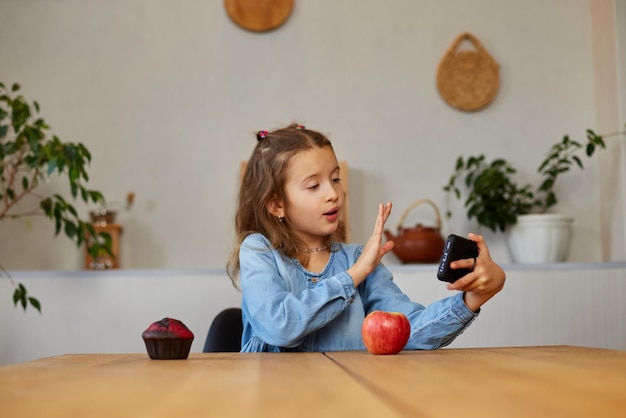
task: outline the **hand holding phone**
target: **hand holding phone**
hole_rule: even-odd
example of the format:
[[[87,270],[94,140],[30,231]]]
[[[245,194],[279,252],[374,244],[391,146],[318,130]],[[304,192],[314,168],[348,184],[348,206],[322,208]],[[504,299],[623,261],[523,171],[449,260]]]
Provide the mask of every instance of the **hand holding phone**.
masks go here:
[[[478,257],[478,248],[476,243],[468,239],[457,235],[451,234],[447,238],[441,258],[437,274],[437,278],[442,281],[452,283],[474,270],[465,268],[459,269],[454,269],[450,268],[450,263],[456,260],[474,258]]]

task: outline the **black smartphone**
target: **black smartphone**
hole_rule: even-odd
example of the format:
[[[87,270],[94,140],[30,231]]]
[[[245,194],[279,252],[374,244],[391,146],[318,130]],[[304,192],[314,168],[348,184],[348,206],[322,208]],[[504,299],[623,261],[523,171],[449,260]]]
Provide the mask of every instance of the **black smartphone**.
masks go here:
[[[439,280],[452,283],[472,271],[472,269],[451,269],[449,264],[453,261],[463,259],[474,258],[478,256],[478,248],[475,242],[463,237],[452,234],[447,237],[441,257],[437,274]]]

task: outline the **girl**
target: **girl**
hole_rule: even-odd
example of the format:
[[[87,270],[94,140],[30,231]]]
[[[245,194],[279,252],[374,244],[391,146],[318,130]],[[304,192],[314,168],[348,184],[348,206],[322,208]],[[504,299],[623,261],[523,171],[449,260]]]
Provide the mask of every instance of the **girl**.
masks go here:
[[[461,292],[433,303],[427,307],[411,301],[393,282],[391,273],[381,262],[381,258],[393,248],[393,242],[381,243],[384,225],[391,212],[392,203],[380,204],[373,232],[365,245],[348,245],[336,239],[342,235],[342,223],[339,216],[343,208],[344,198],[339,166],[331,142],[320,133],[295,124],[272,132],[260,131],[257,135],[258,141],[245,170],[239,194],[235,220],[237,242],[227,266],[229,276],[236,288],[240,277],[243,321],[242,352],[318,351],[365,350],[361,335],[361,325],[366,315],[373,310],[402,312],[411,321],[411,336],[405,349],[438,349],[451,343],[477,316],[480,306],[502,289],[505,279],[504,271],[491,260],[488,249],[481,236],[470,234],[469,238],[478,244],[479,258],[453,262],[451,268],[470,268],[475,264],[474,271],[446,287]]]

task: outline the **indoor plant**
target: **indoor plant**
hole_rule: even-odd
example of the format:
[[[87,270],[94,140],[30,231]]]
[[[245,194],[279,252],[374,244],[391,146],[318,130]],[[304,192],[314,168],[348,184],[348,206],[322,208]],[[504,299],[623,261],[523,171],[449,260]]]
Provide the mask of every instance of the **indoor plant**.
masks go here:
[[[100,191],[87,189],[84,185],[89,179],[87,171],[87,167],[91,160],[91,155],[88,149],[81,143],[62,142],[56,135],[49,135],[50,128],[39,115],[39,105],[36,101],[31,104],[19,93],[20,88],[19,84],[14,84],[9,88],[0,82],[0,221],[11,220],[34,216],[47,216],[55,225],[55,235],[62,233],[79,246],[86,244],[90,252],[94,257],[102,251],[110,252],[111,241],[109,235],[104,233],[97,234],[90,222],[82,219],[71,202],[59,194],[43,195],[36,193],[39,185],[55,177],[62,177],[68,179],[72,201],[79,199],[86,203],[104,204],[105,199]],[[25,286],[15,282],[4,268],[0,268],[0,274],[8,277],[15,288],[13,296],[14,304],[20,303],[25,310],[28,304],[40,311],[40,304],[38,300],[29,295]]]
[[[488,162],[483,154],[466,158],[458,157],[453,173],[444,189],[459,199],[464,199],[459,183],[462,183],[467,194],[463,202],[469,219],[475,219],[478,224],[496,232],[510,232],[518,222],[520,216],[546,212],[558,202],[554,187],[559,176],[576,166],[583,170],[583,163],[577,152],[583,149],[588,157],[592,157],[598,148],[605,148],[604,137],[624,134],[621,132],[599,136],[592,130],[587,130],[586,142],[580,143],[566,135],[549,149],[544,160],[540,164],[537,170],[540,176],[538,184],[529,183],[523,184],[517,183],[514,178],[516,170],[510,162],[501,158]],[[451,216],[450,209],[445,214]]]

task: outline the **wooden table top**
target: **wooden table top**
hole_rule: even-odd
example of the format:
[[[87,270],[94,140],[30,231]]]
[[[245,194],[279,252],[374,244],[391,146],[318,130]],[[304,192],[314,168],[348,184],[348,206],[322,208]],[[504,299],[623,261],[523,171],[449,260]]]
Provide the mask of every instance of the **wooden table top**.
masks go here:
[[[313,411],[321,417],[336,416],[337,411],[344,411],[347,407],[358,416],[396,416],[392,408],[379,398],[372,396],[364,386],[356,384],[353,378],[320,353],[243,354],[237,353],[213,353],[209,354],[191,354],[187,360],[150,360],[147,354],[117,355],[64,355],[0,368],[0,417],[101,417],[114,418],[127,417],[176,418],[199,417],[295,417],[294,411],[303,412],[298,416],[305,416]]]
[[[370,356],[364,353],[327,353],[327,355],[368,386],[375,393],[408,416],[485,417],[626,417],[626,352],[609,350],[566,346],[540,347],[455,349],[419,352],[405,351],[396,356]]]
[[[0,367],[0,417],[36,417],[227,417],[437,417],[469,416],[492,417],[594,416],[601,417],[626,416],[626,352],[565,346],[545,347],[452,349],[432,351],[406,351],[394,356],[376,356],[363,352],[305,353],[265,353],[251,354],[229,353],[191,354],[188,360],[150,360],[146,354],[116,354],[66,355]]]

